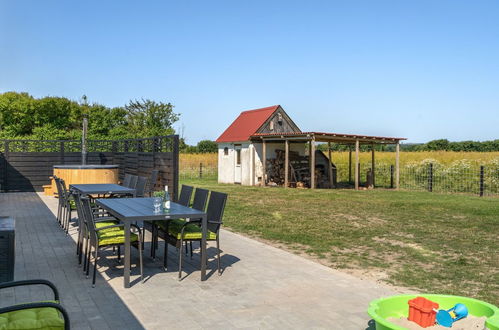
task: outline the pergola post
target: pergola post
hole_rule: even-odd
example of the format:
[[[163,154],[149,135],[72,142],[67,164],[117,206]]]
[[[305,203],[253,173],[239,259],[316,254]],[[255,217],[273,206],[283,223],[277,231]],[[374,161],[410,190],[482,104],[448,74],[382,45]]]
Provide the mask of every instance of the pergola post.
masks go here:
[[[313,137],[310,141],[310,187],[311,189],[315,189],[316,188],[315,185],[315,140]]]
[[[371,147],[372,147],[372,156],[371,154],[372,162],[372,181],[373,189],[375,186],[375,147],[374,142]]]
[[[264,139],[262,142],[262,168],[263,172],[262,179],[263,186],[266,186],[266,142]]]
[[[359,162],[359,147],[360,145],[359,140],[356,140],[355,145],[355,189],[358,190],[359,188],[359,174],[360,176],[359,167],[360,163]]]
[[[400,160],[399,162],[400,154],[400,143],[401,142],[397,141],[396,146],[396,158],[395,181],[395,185],[397,190],[399,189],[400,177]]]
[[[352,181],[352,150],[350,144],[349,147],[349,181],[347,182],[351,183]]]
[[[285,140],[285,163],[284,165],[285,167],[284,174],[285,172],[284,185],[286,189],[289,185],[289,140]]]
[[[329,161],[328,165],[329,169],[329,183],[330,189],[333,188],[333,178],[332,157],[331,148],[331,144],[332,143],[328,142],[328,157]]]

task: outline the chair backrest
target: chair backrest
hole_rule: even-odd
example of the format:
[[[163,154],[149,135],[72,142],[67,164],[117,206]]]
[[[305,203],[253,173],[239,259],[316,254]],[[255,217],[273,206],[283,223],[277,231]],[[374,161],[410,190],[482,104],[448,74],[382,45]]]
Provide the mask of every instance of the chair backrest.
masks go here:
[[[130,187],[131,180],[132,176],[131,174],[126,173],[124,178],[123,183],[122,185],[126,187]]]
[[[218,233],[221,225],[227,198],[227,194],[218,192],[212,191],[210,196],[206,213],[207,213],[208,226],[207,226],[209,230],[213,232]]]
[[[62,200],[65,202],[69,201],[68,200],[68,193],[64,179],[60,178],[59,179],[59,184],[62,195]]]
[[[127,187],[134,189],[135,189],[137,184],[138,178],[139,177],[135,175],[131,175],[129,187],[128,185]]]
[[[207,189],[197,188],[196,189],[194,195],[194,199],[193,201],[192,208],[204,211],[206,206],[206,203],[208,199],[209,192]]]
[[[182,185],[182,188],[179,199],[178,199],[177,203],[182,205],[185,206],[189,206],[193,190],[193,188],[192,186]]]
[[[55,176],[53,177],[55,182],[57,191],[58,197],[59,202],[63,202],[64,198],[63,193],[61,186],[60,179],[57,177]]]
[[[135,196],[138,197],[144,197],[146,185],[148,179],[145,177],[143,177],[139,176],[137,180],[136,187],[135,186],[136,192]]]
[[[92,208],[89,197],[79,197],[83,217],[82,218],[86,228],[90,234],[89,236],[92,243],[95,244],[97,239],[95,224],[93,216]]]
[[[153,170],[151,173],[148,183],[147,193],[150,197],[155,188],[158,180],[159,174],[159,170]]]
[[[76,192],[72,192],[73,200],[74,198],[76,208],[78,221],[78,225],[80,228],[81,231],[84,226],[85,220],[82,206],[81,201],[81,196],[80,194]]]

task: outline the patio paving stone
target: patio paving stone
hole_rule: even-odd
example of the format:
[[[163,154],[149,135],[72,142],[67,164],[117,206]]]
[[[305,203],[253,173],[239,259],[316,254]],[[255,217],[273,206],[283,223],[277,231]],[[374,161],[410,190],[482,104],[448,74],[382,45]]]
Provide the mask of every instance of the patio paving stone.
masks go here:
[[[54,216],[57,210],[57,199],[37,193],[2,193],[0,197],[1,214],[16,217],[16,255],[15,280],[41,278],[54,281],[61,294],[62,305],[69,311],[73,329],[218,329],[222,328],[249,329],[311,328],[318,329],[367,329],[369,318],[366,312],[369,300],[397,293],[393,288],[371,281],[360,279],[268,245],[225,230],[221,231],[222,264],[223,275],[217,276],[214,245],[209,246],[209,279],[204,282],[200,282],[199,261],[199,249],[195,249],[195,255],[192,260],[187,255],[183,281],[177,281],[177,254],[174,248],[169,248],[169,268],[167,272],[161,270],[163,245],[161,241],[157,261],[149,258],[149,239],[147,235],[144,255],[146,282],[139,283],[138,252],[132,248],[132,288],[123,289],[122,267],[110,249],[100,258],[96,288],[91,288],[91,279],[87,279],[78,265],[76,255],[76,227],[70,228],[70,235],[66,236],[59,227]],[[0,304],[4,306],[28,301],[50,299],[50,292],[42,287],[0,290]]]

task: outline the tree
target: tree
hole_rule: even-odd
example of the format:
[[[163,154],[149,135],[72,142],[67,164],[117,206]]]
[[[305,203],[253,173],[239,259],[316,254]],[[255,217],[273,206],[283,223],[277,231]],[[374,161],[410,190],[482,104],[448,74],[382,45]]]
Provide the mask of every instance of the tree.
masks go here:
[[[218,148],[218,146],[216,142],[209,140],[203,140],[198,142],[197,147],[199,153],[212,153],[217,152]]]
[[[449,141],[446,139],[440,139],[436,140],[433,140],[427,143],[426,145],[426,149],[429,150],[433,151],[442,150],[448,150],[449,148]]]
[[[131,132],[137,136],[157,136],[173,134],[174,130],[171,126],[178,120],[180,115],[173,112],[173,105],[169,103],[158,102],[147,99],[130,101],[124,108],[127,113],[128,126]]]

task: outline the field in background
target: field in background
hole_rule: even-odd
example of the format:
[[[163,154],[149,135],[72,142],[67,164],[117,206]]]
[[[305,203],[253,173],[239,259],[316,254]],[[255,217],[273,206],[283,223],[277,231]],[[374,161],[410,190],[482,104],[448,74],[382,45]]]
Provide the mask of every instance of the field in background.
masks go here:
[[[218,169],[217,165],[218,161],[217,159],[218,155],[217,153],[206,153],[202,154],[180,154],[179,158],[179,162],[180,174],[179,172],[180,179],[187,178],[198,178],[200,177],[210,179],[216,179],[218,174],[217,173]]]
[[[481,189],[484,195],[499,195],[499,152],[462,152],[436,151],[434,152],[401,152],[400,161],[400,182],[401,188],[411,190],[431,190],[437,192],[449,192],[479,194]],[[180,154],[180,179],[186,179],[200,178],[211,179],[217,179],[217,153],[210,154]],[[376,164],[375,169],[376,187],[392,188],[393,167],[395,162],[395,152],[375,152]],[[354,169],[349,170],[349,152],[332,152],[332,159],[337,168],[338,182],[353,182]],[[366,173],[371,167],[371,152],[361,152],[360,157],[360,180],[362,184],[366,179]],[[354,162],[355,153],[351,154]],[[482,174],[481,166],[484,166]]]
[[[499,204],[496,199],[454,194],[432,194],[423,192],[384,190],[385,189],[359,191],[340,189],[288,189],[253,187],[245,187],[237,185],[217,184],[215,180],[191,180],[182,180],[181,183],[228,193],[229,197],[223,221],[232,230],[269,241],[278,246],[299,254],[306,254],[333,268],[345,269],[357,275],[362,274],[394,284],[411,288],[427,293],[457,294],[486,300],[494,304],[499,304],[499,260],[497,256],[497,234],[499,230]],[[225,240],[221,234],[221,245],[223,250]]]

